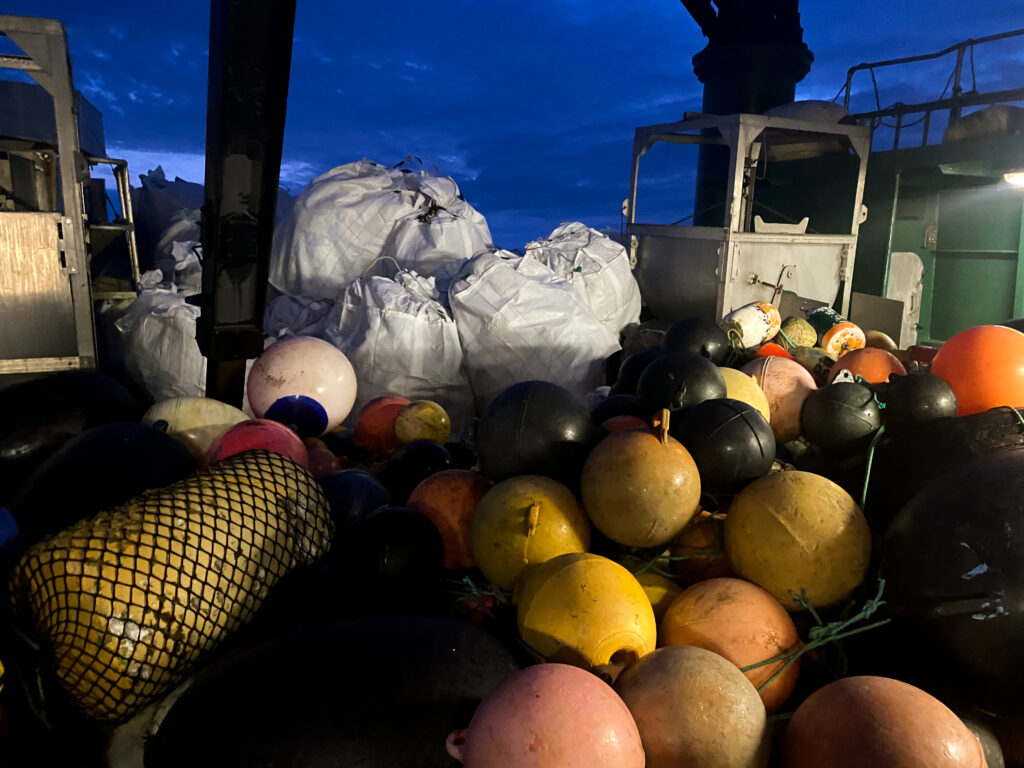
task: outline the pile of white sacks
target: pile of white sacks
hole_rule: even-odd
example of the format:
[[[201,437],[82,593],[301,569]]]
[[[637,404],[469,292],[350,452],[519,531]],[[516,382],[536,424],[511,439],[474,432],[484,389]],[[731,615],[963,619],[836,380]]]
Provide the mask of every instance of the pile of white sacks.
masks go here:
[[[504,388],[517,381],[540,379],[556,382],[582,397],[601,382],[601,362],[619,347],[620,331],[639,320],[641,300],[624,247],[581,223],[564,224],[545,238],[528,243],[522,256],[494,248],[485,218],[464,200],[452,178],[386,167],[364,160],[336,168],[311,181],[276,228],[270,267],[271,294],[264,321],[269,341],[292,334],[311,335],[330,341],[350,358],[358,377],[358,399],[353,413],[374,397],[391,393],[439,401],[448,411],[456,428],[465,427]],[[155,398],[196,393],[191,383],[178,380],[154,392],[152,381],[141,382]],[[187,350],[201,361],[197,346]],[[146,345],[126,343],[128,350]]]

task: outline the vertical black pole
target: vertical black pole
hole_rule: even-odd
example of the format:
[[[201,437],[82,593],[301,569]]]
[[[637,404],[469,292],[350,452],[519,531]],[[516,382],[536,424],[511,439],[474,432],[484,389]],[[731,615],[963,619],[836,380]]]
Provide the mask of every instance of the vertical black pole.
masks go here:
[[[709,42],[706,48],[693,57],[694,72],[704,86],[702,111],[709,114],[762,113],[770,108],[793,100],[797,83],[808,73],[814,57],[804,42],[797,0],[716,0],[717,15],[708,0],[682,0],[683,4],[700,25]],[[725,198],[728,170],[728,154],[722,147],[705,145],[700,150],[693,225],[722,227],[726,218]]]
[[[208,361],[207,395],[241,407],[246,359],[258,356],[263,348],[262,324],[284,133],[296,0],[211,0],[211,15],[206,152],[205,200],[202,212],[203,290],[198,302],[203,310],[197,326],[197,340]]]

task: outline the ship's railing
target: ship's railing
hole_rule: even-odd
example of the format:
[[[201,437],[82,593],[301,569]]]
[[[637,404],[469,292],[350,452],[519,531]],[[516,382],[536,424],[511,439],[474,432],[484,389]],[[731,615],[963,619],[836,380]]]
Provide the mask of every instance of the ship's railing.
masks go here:
[[[949,110],[949,126],[960,120],[963,109],[976,106],[990,106],[1024,100],[1024,87],[995,90],[984,92],[978,90],[974,51],[979,46],[1011,38],[1024,38],[1024,28],[964,41],[937,52],[870,63],[862,63],[850,68],[844,85],[832,101],[837,101],[842,95],[844,106],[849,110],[855,76],[860,72],[866,72],[870,75],[875,98],[876,109],[853,114],[861,124],[869,124],[876,128],[883,126],[892,129],[892,149],[899,149],[901,139],[907,128],[922,124],[920,146],[927,146],[934,113]],[[897,102],[887,107],[881,106],[875,71],[882,68],[940,59],[955,55],[954,63],[941,96],[933,101],[909,104]],[[965,91],[963,84],[965,69],[969,69],[972,87]],[[895,123],[885,123],[886,118],[894,119]]]

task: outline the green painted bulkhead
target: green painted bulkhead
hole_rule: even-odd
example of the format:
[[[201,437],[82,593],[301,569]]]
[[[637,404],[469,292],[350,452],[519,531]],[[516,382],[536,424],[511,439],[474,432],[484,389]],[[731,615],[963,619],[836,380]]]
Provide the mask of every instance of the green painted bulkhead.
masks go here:
[[[941,342],[967,327],[983,324],[997,324],[1024,315],[1024,188],[1011,186],[1003,180],[1003,172],[1024,167],[1024,135],[1016,134],[963,140],[921,147],[872,153],[868,165],[864,201],[869,213],[859,232],[854,279],[854,291],[885,296],[892,253],[913,252],[920,257],[924,270],[918,342]]]

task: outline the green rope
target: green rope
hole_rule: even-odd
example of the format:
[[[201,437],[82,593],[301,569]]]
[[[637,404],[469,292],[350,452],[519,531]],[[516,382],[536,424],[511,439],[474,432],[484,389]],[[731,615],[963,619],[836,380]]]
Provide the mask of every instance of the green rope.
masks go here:
[[[860,503],[862,511],[866,506],[866,502],[871,475],[875,450],[885,431],[885,426],[883,425],[878,430],[873,437],[868,450],[867,455],[865,474]]]
[[[1021,414],[1020,410],[1014,407],[1011,407],[1018,419],[1022,426],[1024,426],[1024,415]]]
[[[790,352],[798,347],[799,345],[783,331],[780,326],[777,336],[781,336],[783,340],[788,344],[783,346],[783,348]]]
[[[625,556],[625,559],[635,561],[641,564],[638,570],[630,570],[635,577],[649,571],[673,580],[677,575],[658,567],[657,563],[662,562],[670,563],[705,557],[715,557],[722,553],[724,542],[724,521],[719,518],[712,516],[709,520],[714,530],[715,536],[715,541],[711,548],[695,549],[689,555],[668,556],[664,555],[664,550],[660,550],[651,557],[645,557],[641,554],[634,551]]]
[[[884,619],[864,626],[854,627],[853,625],[867,620],[886,603],[882,598],[885,586],[885,579],[879,579],[877,591],[875,597],[867,601],[858,613],[847,619],[825,624],[807,598],[803,589],[800,596],[791,591],[790,593],[800,606],[810,612],[817,624],[809,630],[809,642],[797,649],[741,668],[744,673],[767,665],[784,662],[782,666],[757,688],[759,692],[765,689],[803,655],[819,647],[871,630],[889,623],[890,619]]]

